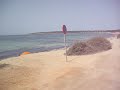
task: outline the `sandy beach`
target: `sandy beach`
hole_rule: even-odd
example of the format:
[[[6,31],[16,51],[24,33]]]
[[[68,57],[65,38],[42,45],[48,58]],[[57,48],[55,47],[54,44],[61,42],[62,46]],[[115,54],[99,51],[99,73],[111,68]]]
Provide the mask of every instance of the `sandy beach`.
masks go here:
[[[74,56],[68,56],[68,62],[65,61],[64,49],[54,50],[47,52],[43,52],[26,55],[21,56],[17,57],[14,57],[3,60],[0,61],[0,90],[120,90],[120,44],[120,40],[113,38],[110,39],[110,40],[112,44],[112,49],[108,51],[102,52],[95,54],[90,55]]]

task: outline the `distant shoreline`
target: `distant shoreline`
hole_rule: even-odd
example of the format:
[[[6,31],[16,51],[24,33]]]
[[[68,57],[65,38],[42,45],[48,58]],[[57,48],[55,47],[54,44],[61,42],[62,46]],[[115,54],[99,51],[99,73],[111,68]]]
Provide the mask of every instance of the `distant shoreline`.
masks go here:
[[[116,30],[88,30],[82,31],[84,30],[78,31],[68,31],[68,33],[75,33],[88,32],[112,32],[110,33],[114,32],[112,33],[116,32],[120,32],[120,29]],[[46,32],[41,32],[29,33],[32,34],[43,34],[56,33],[62,33],[62,31],[50,31]]]
[[[85,33],[90,32],[105,32],[112,33],[119,32],[120,34],[120,29],[116,29],[118,30],[87,30],[83,31],[85,30],[75,31],[67,31],[67,33],[84,33],[87,32]],[[60,33],[64,33],[61,31],[49,31],[47,32],[36,32],[23,34],[15,34],[11,35],[13,34],[4,35],[0,35],[1,36],[10,36],[23,35],[29,35],[34,34],[32,35],[37,34],[49,34]]]

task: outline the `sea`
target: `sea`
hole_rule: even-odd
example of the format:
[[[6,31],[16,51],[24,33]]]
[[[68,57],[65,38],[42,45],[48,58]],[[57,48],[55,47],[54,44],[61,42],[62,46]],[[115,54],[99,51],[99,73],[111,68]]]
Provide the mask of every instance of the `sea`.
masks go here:
[[[64,34],[62,33],[43,33],[41,34],[34,34],[18,35],[0,35],[0,60],[2,60],[6,58],[18,56],[23,52],[26,51],[33,53],[48,51],[50,50],[62,48],[64,47]],[[73,43],[77,41],[81,41],[89,39],[95,37],[103,37],[108,38],[113,36],[112,34],[104,32],[81,32],[77,33],[67,33],[66,36],[66,42],[68,47],[73,44]]]

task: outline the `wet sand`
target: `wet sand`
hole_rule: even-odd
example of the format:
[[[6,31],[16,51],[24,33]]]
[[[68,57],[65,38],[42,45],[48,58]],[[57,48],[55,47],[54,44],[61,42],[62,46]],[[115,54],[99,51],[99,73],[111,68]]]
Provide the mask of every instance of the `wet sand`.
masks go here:
[[[55,50],[47,52],[36,53],[17,57],[10,58],[0,61],[0,90],[120,90],[120,44],[120,40],[118,40],[114,38],[110,39],[110,40],[113,46],[111,50],[91,55],[75,56],[68,56],[68,62],[65,61],[64,50],[64,49]]]

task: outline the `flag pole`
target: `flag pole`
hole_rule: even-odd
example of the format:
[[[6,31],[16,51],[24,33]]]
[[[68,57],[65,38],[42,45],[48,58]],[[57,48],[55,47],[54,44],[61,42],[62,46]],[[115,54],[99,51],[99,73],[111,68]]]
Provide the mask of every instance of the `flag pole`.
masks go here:
[[[66,54],[65,52],[66,58],[66,63],[67,61],[67,48],[66,41],[66,37],[67,29],[65,25],[63,25],[62,30],[64,34],[64,38],[65,50]]]
[[[67,50],[66,39],[66,34],[64,34],[64,39],[65,47],[66,55],[65,53],[66,57],[66,63],[68,61],[67,58]]]

